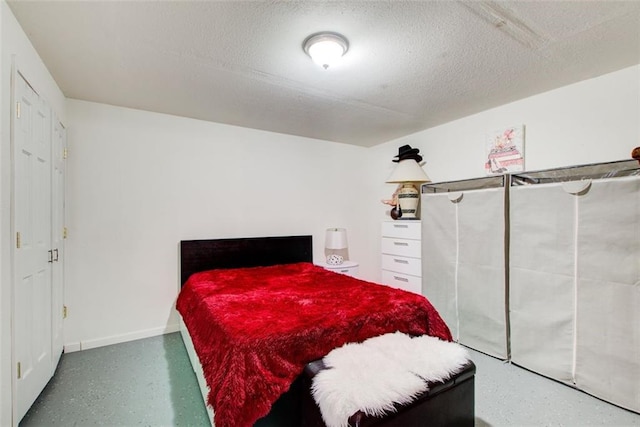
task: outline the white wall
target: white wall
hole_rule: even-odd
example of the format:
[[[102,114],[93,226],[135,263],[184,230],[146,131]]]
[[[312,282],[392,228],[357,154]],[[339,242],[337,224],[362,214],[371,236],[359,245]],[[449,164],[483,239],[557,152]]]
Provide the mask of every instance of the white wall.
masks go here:
[[[0,241],[0,425],[4,426],[11,425],[11,381],[14,371],[11,359],[11,302],[12,284],[11,253],[12,249],[10,205],[11,199],[11,149],[10,145],[11,93],[11,75],[14,62],[32,86],[47,102],[63,122],[65,117],[64,105],[65,101],[63,95],[18,23],[5,1],[0,0],[0,155],[0,233],[3,237]]]
[[[157,334],[177,327],[174,303],[179,288],[178,271],[178,242],[182,239],[193,239],[308,234],[314,235],[314,259],[323,259],[324,229],[333,226],[347,227],[352,260],[364,257],[369,251],[364,242],[370,230],[360,221],[369,211],[358,183],[367,168],[365,148],[266,132],[68,99],[68,143],[70,156],[67,165],[67,220],[68,228],[65,300],[70,312],[65,324],[65,349],[74,350]],[[363,273],[372,267],[363,264]]]
[[[379,199],[389,198],[395,189],[394,185],[383,183],[391,172],[393,156],[397,155],[399,146],[407,144],[419,149],[426,162],[424,168],[433,182],[458,180],[486,176],[483,168],[485,156],[485,139],[488,132],[512,125],[525,124],[525,169],[535,170],[566,166],[629,159],[633,148],[640,145],[640,66],[633,66],[619,71],[564,87],[492,109],[377,146],[370,149],[370,162],[375,171],[371,176],[378,184],[375,191]],[[381,205],[376,214],[376,223],[389,218],[388,210]]]

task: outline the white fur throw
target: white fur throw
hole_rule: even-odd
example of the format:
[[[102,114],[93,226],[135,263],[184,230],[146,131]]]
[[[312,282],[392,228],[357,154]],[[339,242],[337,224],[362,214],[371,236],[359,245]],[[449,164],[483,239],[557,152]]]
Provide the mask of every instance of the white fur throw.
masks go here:
[[[320,409],[324,421],[328,427],[348,427],[348,418],[359,410],[368,415],[376,416],[395,411],[394,402],[403,405],[410,403],[420,394],[428,390],[426,381],[442,381],[459,372],[469,359],[467,350],[459,344],[444,341],[429,336],[411,337],[405,334],[397,332],[368,339],[361,343],[349,343],[330,352],[323,360],[328,369],[320,371],[313,379],[312,394]]]

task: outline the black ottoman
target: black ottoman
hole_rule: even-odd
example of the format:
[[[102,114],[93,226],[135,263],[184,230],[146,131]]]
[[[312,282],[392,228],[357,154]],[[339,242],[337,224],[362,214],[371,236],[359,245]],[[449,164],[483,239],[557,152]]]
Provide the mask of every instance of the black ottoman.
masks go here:
[[[429,383],[429,390],[421,395],[409,405],[396,405],[397,411],[388,413],[381,417],[370,417],[359,411],[352,415],[349,419],[349,425],[354,427],[383,426],[387,427],[448,426],[474,426],[475,403],[474,398],[474,377],[476,369],[472,362],[468,362],[461,371],[454,375],[444,382]],[[320,411],[311,393],[312,378],[325,367],[321,360],[309,363],[305,368],[302,377],[304,390],[302,396],[302,427],[325,427]]]

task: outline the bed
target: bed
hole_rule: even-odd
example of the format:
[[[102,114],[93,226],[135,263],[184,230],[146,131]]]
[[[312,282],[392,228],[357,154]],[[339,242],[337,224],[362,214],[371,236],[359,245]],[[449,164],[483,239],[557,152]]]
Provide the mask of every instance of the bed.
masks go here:
[[[176,305],[182,317],[181,332],[202,391],[212,423],[219,427],[261,425],[302,425],[304,400],[309,395],[308,377],[303,370],[308,363],[321,358],[334,347],[390,332],[398,331],[413,335],[431,335],[446,340],[452,339],[449,330],[433,307],[421,296],[366,282],[325,270],[312,264],[312,236],[292,236],[180,241],[181,271],[180,275],[183,286]],[[214,404],[216,408],[215,415],[210,409]],[[215,385],[210,392],[207,383]],[[464,410],[468,416],[468,400]]]

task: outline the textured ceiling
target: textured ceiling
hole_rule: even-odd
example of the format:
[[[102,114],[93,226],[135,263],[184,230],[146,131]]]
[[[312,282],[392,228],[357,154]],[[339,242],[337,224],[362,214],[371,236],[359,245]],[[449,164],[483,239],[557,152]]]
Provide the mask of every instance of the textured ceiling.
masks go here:
[[[511,101],[640,63],[640,1],[203,1],[43,1],[23,0],[7,2],[66,97],[357,145],[372,146]],[[350,49],[339,65],[325,70],[315,64],[303,53],[302,42],[309,34],[325,30],[339,32],[349,39]]]

